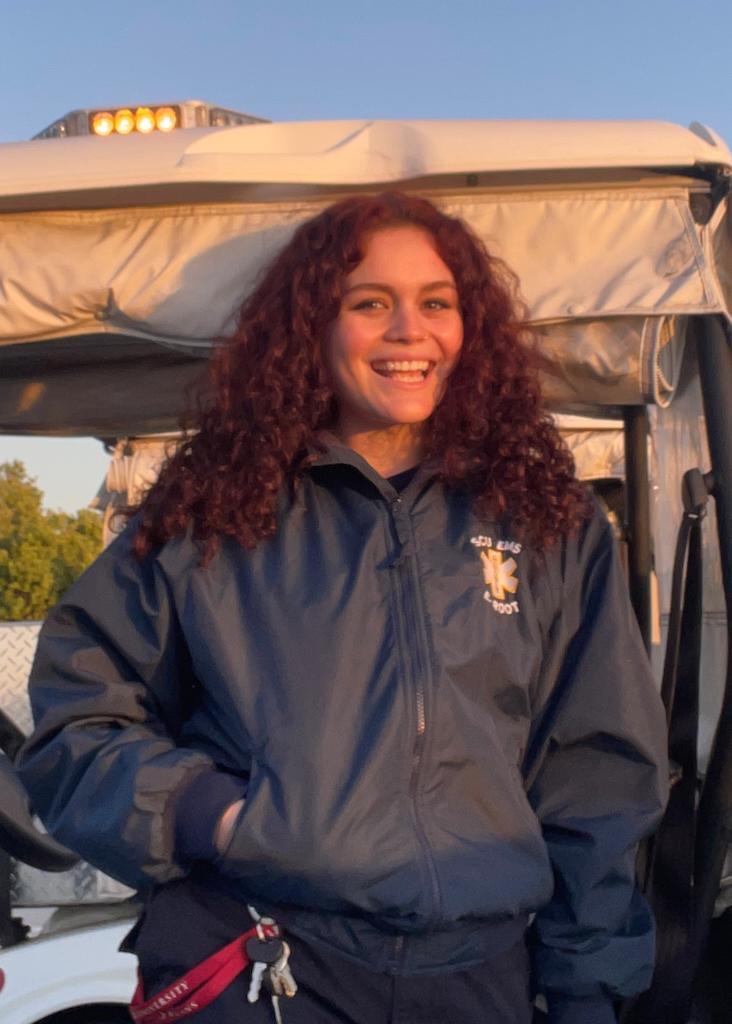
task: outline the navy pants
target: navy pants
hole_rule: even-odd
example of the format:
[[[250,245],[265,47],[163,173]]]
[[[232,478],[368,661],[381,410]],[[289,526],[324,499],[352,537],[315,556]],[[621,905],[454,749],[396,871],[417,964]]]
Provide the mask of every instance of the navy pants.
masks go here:
[[[286,936],[292,948],[290,965],[299,988],[295,998],[279,1000],[284,1024],[509,1024],[532,1024],[527,950],[524,942],[480,965],[434,975],[392,975],[371,970],[318,945]],[[137,954],[146,1000],[252,926],[244,905],[187,880],[163,888],[153,896],[143,916],[123,947]],[[187,1018],[194,1024],[271,1024],[275,1020],[269,998],[264,991],[255,1005],[246,1002],[250,973],[248,969],[206,1008]]]

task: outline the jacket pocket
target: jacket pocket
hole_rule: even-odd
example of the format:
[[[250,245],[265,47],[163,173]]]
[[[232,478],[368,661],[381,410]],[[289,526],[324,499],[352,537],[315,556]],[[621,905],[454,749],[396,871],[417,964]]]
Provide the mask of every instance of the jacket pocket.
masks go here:
[[[267,835],[267,794],[266,775],[256,758],[252,757],[246,798],[240,811],[234,820],[227,842],[214,859],[214,866],[224,874],[238,876],[242,873],[239,866],[250,860],[258,860],[267,856],[268,846],[260,841]]]

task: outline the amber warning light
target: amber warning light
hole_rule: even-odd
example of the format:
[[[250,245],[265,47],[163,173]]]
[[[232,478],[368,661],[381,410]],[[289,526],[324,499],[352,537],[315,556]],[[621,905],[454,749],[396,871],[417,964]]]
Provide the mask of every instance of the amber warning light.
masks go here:
[[[91,135],[103,138],[114,136],[147,135],[171,132],[178,129],[210,127],[231,127],[251,124],[266,123],[265,119],[196,100],[186,100],[170,104],[151,106],[132,106],[84,109],[72,111],[55,121],[36,135],[35,139],[61,138],[84,135]]]
[[[136,132],[147,134],[155,131],[170,132],[180,124],[180,110],[170,105],[157,108],[144,107],[97,111],[91,113],[89,119],[90,133],[99,136],[108,136],[113,134],[126,135]]]

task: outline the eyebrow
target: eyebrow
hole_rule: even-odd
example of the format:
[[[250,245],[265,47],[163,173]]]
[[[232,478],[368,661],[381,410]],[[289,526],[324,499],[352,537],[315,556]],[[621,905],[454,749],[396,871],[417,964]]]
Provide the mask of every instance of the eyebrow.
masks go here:
[[[346,288],[343,294],[346,295],[356,290],[363,289],[378,290],[393,294],[394,290],[391,286],[383,283],[375,282],[362,282]],[[457,292],[457,286],[452,282],[448,280],[439,280],[424,284],[420,287],[420,291],[424,291],[442,288],[449,288]]]

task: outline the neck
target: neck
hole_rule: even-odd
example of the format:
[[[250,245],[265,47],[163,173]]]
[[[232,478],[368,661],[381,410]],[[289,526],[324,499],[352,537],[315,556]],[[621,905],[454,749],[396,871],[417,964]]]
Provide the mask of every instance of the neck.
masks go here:
[[[336,429],[335,433],[339,440],[363,457],[383,478],[393,476],[418,464],[422,456],[421,424],[400,424],[388,428],[372,430],[349,430],[346,425],[340,426]]]

